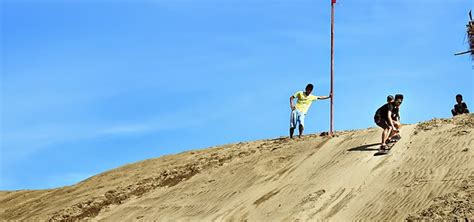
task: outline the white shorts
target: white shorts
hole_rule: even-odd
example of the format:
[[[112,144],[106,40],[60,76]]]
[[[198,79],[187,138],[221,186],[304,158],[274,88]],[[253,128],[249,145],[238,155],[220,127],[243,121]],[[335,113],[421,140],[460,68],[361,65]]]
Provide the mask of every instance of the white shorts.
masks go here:
[[[299,111],[300,110],[294,109],[296,110],[292,110],[290,117],[290,128],[294,128],[299,124],[304,127],[304,123],[305,117],[306,114]]]

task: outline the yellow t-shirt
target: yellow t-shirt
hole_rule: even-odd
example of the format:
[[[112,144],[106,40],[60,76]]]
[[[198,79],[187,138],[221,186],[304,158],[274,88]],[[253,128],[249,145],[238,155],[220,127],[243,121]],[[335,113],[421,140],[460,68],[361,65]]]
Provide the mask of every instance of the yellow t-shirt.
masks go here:
[[[298,91],[293,95],[297,100],[296,105],[295,105],[298,110],[303,113],[306,114],[312,103],[314,101],[318,99],[318,97],[310,94],[307,97],[303,91]]]

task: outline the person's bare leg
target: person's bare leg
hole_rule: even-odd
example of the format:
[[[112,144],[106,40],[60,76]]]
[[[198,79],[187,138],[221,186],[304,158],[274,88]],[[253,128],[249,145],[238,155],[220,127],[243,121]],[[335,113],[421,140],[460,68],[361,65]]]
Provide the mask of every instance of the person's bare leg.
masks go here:
[[[390,139],[398,135],[399,137],[399,132],[401,127],[401,123],[397,121],[395,121],[394,124],[396,131],[393,132],[391,137],[390,138]]]
[[[380,144],[385,145],[386,145],[385,141],[387,140],[391,132],[391,131],[390,127],[389,129],[384,129],[382,135],[382,143]]]
[[[385,130],[384,128],[382,135],[382,140],[381,144],[382,146],[385,145],[385,139],[387,132],[386,128]]]
[[[395,125],[396,129],[395,127],[396,130],[391,130],[389,136],[388,135],[387,141],[392,139],[394,137],[399,134],[399,130],[398,130],[400,125]]]
[[[396,134],[397,136],[397,131],[393,130],[392,129],[387,139],[388,140],[393,139],[391,138],[395,136]]]
[[[292,127],[292,129],[290,126],[290,138],[293,138],[294,132],[294,131],[296,127]]]
[[[302,135],[304,130],[304,126],[300,124],[299,127],[299,137],[300,139]]]

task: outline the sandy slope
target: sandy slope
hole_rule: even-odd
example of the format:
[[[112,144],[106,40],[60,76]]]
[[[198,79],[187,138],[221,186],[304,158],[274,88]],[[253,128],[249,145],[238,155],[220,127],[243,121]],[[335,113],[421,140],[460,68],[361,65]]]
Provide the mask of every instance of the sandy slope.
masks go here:
[[[408,220],[445,218],[460,218],[474,220],[474,115],[465,115],[454,119],[442,120],[437,119],[416,125],[407,125],[402,130],[402,139],[387,156],[373,156],[379,142],[380,130],[375,128],[365,130],[341,132],[334,138],[311,135],[299,140],[290,140],[286,138],[235,144],[172,155],[128,165],[90,178],[76,185],[52,190],[0,192],[0,220],[54,220],[86,219],[96,221],[168,221],[185,220],[196,221],[229,220],[272,221],[327,220],[336,221],[359,220]]]

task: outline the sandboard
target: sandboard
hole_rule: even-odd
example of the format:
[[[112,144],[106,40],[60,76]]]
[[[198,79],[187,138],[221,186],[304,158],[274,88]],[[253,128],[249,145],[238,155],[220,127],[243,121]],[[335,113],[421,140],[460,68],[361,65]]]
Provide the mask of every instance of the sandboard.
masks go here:
[[[380,150],[375,153],[374,156],[386,155],[389,154],[389,153],[391,149],[398,141],[397,142],[387,143],[387,149],[383,150]]]

